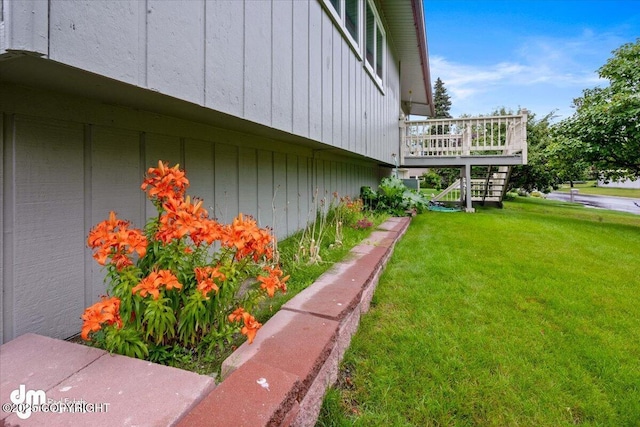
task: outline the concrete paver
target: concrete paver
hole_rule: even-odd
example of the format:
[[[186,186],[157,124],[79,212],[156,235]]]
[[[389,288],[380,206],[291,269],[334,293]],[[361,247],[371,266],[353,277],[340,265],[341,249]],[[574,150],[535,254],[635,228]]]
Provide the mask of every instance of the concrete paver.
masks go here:
[[[53,405],[53,412],[33,412],[24,420],[17,415],[2,411],[5,426],[62,426],[91,425],[95,426],[134,425],[166,426],[174,423],[198,401],[216,386],[213,378],[178,369],[124,356],[110,354],[101,350],[82,345],[32,334],[27,334],[0,346],[0,358],[2,391],[1,400],[2,404],[11,402],[10,393],[24,384],[25,391],[41,390],[45,393],[47,401]]]

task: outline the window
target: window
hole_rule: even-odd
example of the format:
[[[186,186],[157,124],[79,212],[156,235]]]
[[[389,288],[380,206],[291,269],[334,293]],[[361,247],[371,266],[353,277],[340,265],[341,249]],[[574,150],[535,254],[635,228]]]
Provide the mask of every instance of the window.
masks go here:
[[[359,49],[361,34],[361,8],[362,0],[323,0],[323,2],[335,22],[356,53],[360,56],[360,47]]]
[[[385,34],[380,20],[375,9],[371,4],[370,0],[366,0],[366,9],[365,18],[366,22],[365,41],[365,66],[379,86],[382,88],[385,69]]]
[[[376,62],[375,67],[377,76],[382,80],[382,75],[383,55],[382,55],[384,44],[384,39],[381,32],[379,28],[376,28]]]
[[[368,62],[372,67],[374,63],[375,42],[374,40],[375,34],[375,21],[373,13],[371,7],[367,2],[366,9],[366,40],[365,45],[366,55],[367,64]]]
[[[359,0],[344,0],[345,8],[345,18],[344,22],[347,30],[357,44],[359,43]]]
[[[363,60],[365,68],[381,90],[383,89],[386,62],[386,36],[379,16],[372,0],[321,0],[332,19],[359,58]]]

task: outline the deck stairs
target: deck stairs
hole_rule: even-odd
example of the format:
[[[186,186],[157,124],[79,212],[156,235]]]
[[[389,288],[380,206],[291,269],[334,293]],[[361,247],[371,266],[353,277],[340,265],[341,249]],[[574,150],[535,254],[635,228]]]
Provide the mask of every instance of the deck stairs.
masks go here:
[[[471,198],[472,202],[483,205],[494,205],[501,206],[507,191],[507,186],[512,167],[510,166],[493,166],[479,166],[472,168],[471,183]],[[466,198],[466,186],[463,180],[461,184],[461,178],[454,182],[442,192],[432,198],[433,202],[438,202],[450,204],[462,204]]]

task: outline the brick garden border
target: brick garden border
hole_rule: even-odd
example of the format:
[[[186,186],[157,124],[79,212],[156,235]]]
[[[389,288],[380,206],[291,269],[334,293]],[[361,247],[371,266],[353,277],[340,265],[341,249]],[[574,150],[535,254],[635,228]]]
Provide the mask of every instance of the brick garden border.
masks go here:
[[[249,427],[270,426],[315,426],[326,389],[336,382],[340,362],[358,326],[361,314],[367,312],[377,283],[396,243],[409,226],[410,218],[390,218],[360,244],[352,249],[346,259],[335,264],[315,282],[284,305],[262,328],[251,346],[244,342],[222,365],[222,383],[205,397],[179,421],[179,427],[196,426],[245,426]]]

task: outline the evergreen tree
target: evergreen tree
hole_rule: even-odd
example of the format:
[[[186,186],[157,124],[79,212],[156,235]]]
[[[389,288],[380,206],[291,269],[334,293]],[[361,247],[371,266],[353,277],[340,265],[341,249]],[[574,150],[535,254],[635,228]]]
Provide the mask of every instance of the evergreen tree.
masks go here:
[[[438,77],[435,83],[434,88],[434,96],[435,118],[451,118],[451,115],[449,113],[451,106],[451,102],[450,97],[447,93],[446,89],[442,80]]]

